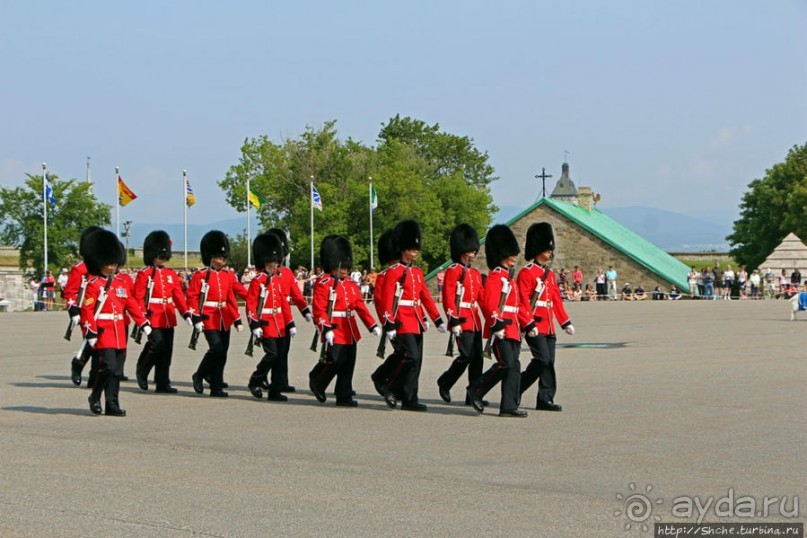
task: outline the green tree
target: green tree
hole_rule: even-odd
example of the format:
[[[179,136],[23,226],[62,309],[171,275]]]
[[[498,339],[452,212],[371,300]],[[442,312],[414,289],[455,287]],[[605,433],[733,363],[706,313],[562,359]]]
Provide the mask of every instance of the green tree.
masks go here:
[[[93,225],[102,226],[110,224],[111,206],[98,202],[89,184],[75,180],[60,181],[57,176],[50,176],[56,204],[48,206],[48,268],[55,271],[60,267],[67,267],[79,261],[78,244],[81,232],[87,227]],[[35,268],[38,272],[43,266],[44,224],[42,194],[43,177],[28,174],[24,187],[0,188],[0,239],[3,243],[20,249],[19,268],[25,270]]]
[[[252,247],[247,245],[246,233],[238,233],[235,238],[229,237],[228,238],[230,245],[230,256],[227,261],[228,266],[232,268],[239,280],[247,265],[247,249]]]
[[[726,238],[732,246],[730,253],[735,260],[750,269],[757,268],[781,242],[787,234],[792,232],[803,239],[807,238],[807,222],[804,218],[807,207],[807,144],[791,148],[785,162],[776,164],[767,171],[763,179],[753,179],[744,195],[740,207],[741,211],[740,218],[734,223],[733,233]]]

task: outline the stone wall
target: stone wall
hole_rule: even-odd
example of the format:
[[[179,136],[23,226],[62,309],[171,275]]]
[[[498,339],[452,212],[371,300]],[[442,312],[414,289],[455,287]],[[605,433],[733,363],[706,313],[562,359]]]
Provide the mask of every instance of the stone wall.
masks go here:
[[[665,290],[669,290],[671,284],[581,227],[557,213],[547,205],[542,204],[516,222],[511,227],[522,249],[516,269],[519,269],[528,263],[523,256],[527,229],[534,223],[544,221],[549,222],[553,227],[556,247],[554,260],[551,266],[556,273],[562,268],[566,269],[570,278],[575,265],[579,265],[583,273],[583,284],[591,283],[593,288],[597,269],[606,271],[611,264],[617,272],[617,287],[619,291],[628,282],[632,289],[641,284],[648,293],[658,284]],[[483,244],[474,265],[483,274],[488,272]],[[436,277],[426,282],[432,292],[436,293],[437,286]]]
[[[8,269],[0,270],[0,296],[11,303],[7,311],[20,311],[33,308],[32,293],[28,287],[26,282],[24,273],[20,270]]]

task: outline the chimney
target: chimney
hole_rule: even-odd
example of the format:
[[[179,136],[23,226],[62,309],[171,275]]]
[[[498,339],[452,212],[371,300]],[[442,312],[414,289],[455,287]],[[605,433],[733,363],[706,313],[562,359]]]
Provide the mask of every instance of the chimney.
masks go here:
[[[584,187],[582,186],[578,188],[578,205],[582,208],[589,212],[591,212],[594,206],[592,189],[589,187]]]

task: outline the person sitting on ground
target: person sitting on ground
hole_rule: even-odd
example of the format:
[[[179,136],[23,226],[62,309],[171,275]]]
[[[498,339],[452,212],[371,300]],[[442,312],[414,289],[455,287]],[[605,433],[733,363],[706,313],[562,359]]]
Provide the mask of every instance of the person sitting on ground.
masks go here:
[[[675,285],[672,285],[669,294],[669,299],[672,300],[679,300],[681,296]]]
[[[634,300],[643,300],[647,298],[647,297],[646,293],[641,284],[640,283],[634,291]]]
[[[664,300],[666,295],[660,285],[657,285],[652,292],[652,300]]]
[[[597,291],[593,288],[591,284],[586,284],[584,295],[582,298],[583,301],[595,301],[597,298]]]
[[[621,299],[631,301],[629,300],[634,300],[632,289],[630,287],[629,283],[625,283],[625,285],[622,290],[621,293]]]

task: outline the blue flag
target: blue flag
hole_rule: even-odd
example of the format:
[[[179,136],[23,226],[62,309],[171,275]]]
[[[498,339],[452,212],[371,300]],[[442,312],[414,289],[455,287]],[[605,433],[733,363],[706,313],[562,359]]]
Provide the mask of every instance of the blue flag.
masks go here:
[[[322,211],[323,209],[321,198],[319,193],[315,186],[311,185],[312,191],[312,205],[319,210]]]
[[[52,186],[51,185],[50,180],[47,173],[45,173],[45,196],[47,200],[51,205],[55,205],[56,202]]]

